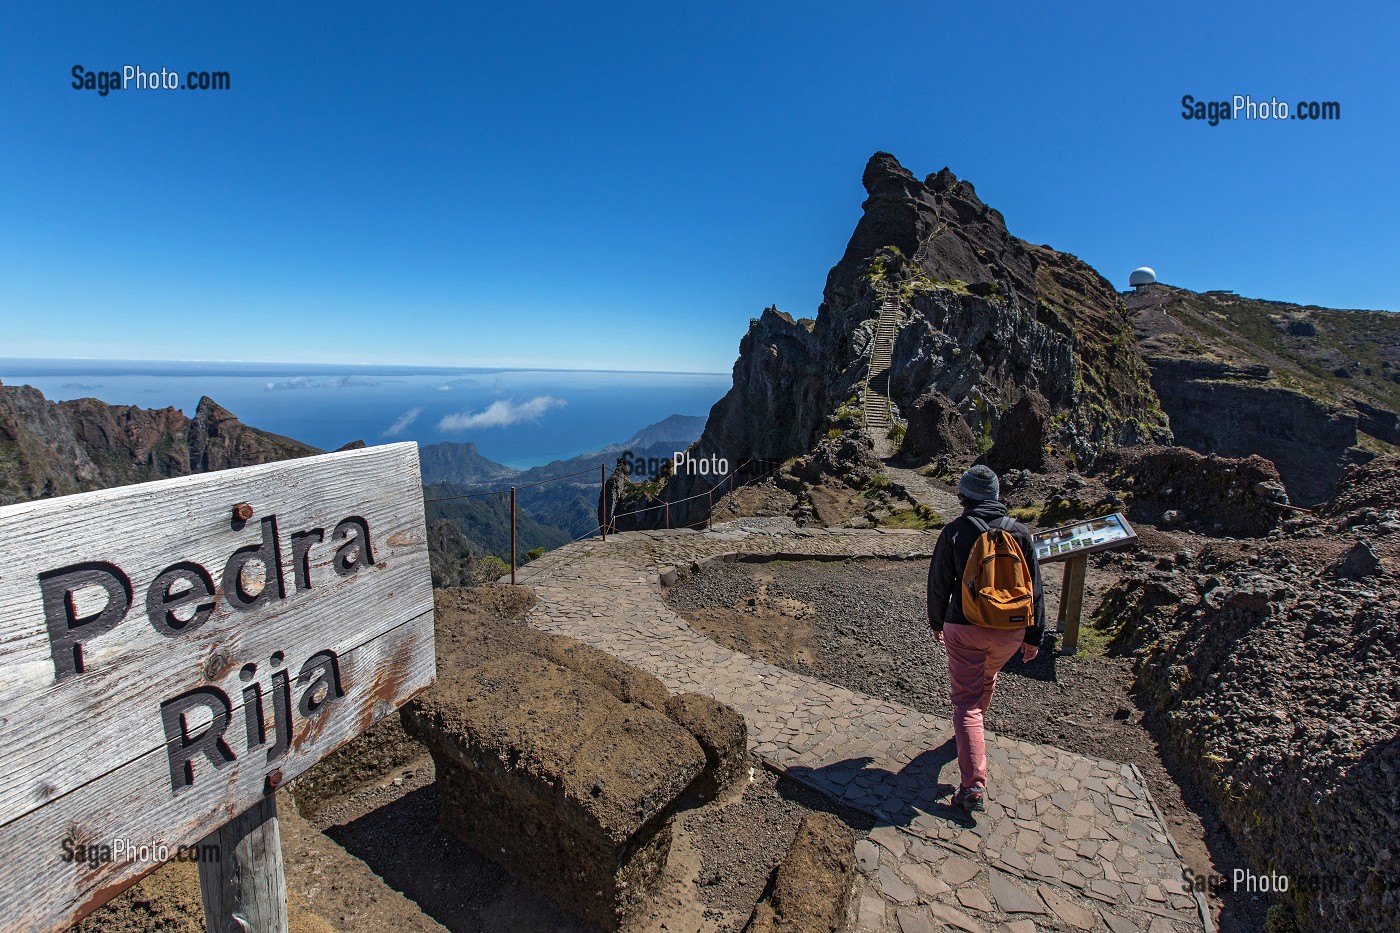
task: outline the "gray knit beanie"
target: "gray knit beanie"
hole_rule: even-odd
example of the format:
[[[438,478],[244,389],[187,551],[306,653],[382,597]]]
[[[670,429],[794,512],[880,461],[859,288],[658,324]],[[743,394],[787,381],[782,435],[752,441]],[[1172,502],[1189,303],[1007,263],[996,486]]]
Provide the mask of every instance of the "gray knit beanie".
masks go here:
[[[999,481],[997,476],[988,466],[978,464],[972,467],[965,472],[960,479],[957,488],[958,493],[969,500],[980,501],[996,501],[999,497]]]

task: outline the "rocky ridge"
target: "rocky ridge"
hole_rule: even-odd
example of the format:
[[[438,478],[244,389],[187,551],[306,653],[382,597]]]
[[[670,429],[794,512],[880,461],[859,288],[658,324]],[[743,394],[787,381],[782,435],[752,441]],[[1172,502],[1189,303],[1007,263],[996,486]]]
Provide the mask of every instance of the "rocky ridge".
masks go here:
[[[208,397],[201,398],[194,418],[188,418],[175,408],[152,410],[122,405],[111,405],[89,398],[53,403],[31,386],[0,386],[0,504],[4,504],[228,468],[253,465],[322,453],[321,449],[275,434],[250,427]]]
[[[1151,370],[1151,381],[1170,420],[1176,443],[1203,452],[1231,456],[1262,455],[1275,463],[1289,492],[1301,504],[1310,505],[1325,500],[1347,466],[1397,449],[1400,431],[1400,315],[1375,311],[1339,310],[1246,298],[1227,292],[1198,293],[1158,283],[1124,294],[1142,352]]]
[[[897,296],[901,310],[889,374],[889,393],[897,413],[905,419],[920,398],[935,394],[966,423],[981,451],[991,449],[1004,414],[1031,392],[1043,398],[1051,414],[1044,440],[1063,455],[1087,464],[1109,448],[1169,438],[1170,434],[1135,341],[1128,310],[1109,283],[1076,257],[1011,236],[1000,213],[980,201],[972,185],[945,169],[920,181],[888,153],[875,153],[865,168],[863,214],[840,261],[830,271],[817,318],[799,320],[771,306],[753,320],[741,343],[731,391],[713,407],[703,435],[691,451],[696,457],[726,457],[734,466],[752,458],[779,461],[809,453],[828,432],[857,425],[875,331],[884,297]],[[681,474],[650,495],[675,503],[704,490],[713,478]],[[672,511],[672,522],[703,519],[704,499]],[[627,526],[653,527],[657,510]]]

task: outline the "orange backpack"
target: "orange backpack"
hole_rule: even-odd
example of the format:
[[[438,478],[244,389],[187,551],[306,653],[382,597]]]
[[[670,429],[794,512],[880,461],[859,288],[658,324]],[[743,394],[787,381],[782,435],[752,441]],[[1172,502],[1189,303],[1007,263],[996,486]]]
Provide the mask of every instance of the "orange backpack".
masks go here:
[[[1034,594],[1032,577],[1021,547],[1009,530],[1015,523],[1009,518],[1001,518],[993,528],[973,515],[969,519],[981,533],[973,544],[963,575],[962,610],[969,623],[992,629],[1018,629],[1032,626],[1034,617]]]

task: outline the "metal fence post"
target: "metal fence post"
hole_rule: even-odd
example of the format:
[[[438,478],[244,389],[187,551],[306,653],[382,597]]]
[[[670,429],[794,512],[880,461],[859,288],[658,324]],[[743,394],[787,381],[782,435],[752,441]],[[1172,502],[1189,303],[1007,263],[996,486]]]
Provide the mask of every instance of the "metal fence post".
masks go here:
[[[600,523],[601,529],[601,540],[606,543],[606,536],[608,519],[607,502],[607,490],[606,486],[607,482],[605,465],[600,463],[600,478],[602,486],[601,503],[602,501],[602,514]]]
[[[511,528],[510,539],[511,565],[511,586],[516,585],[517,554],[516,533],[516,489],[513,485],[510,489]]]

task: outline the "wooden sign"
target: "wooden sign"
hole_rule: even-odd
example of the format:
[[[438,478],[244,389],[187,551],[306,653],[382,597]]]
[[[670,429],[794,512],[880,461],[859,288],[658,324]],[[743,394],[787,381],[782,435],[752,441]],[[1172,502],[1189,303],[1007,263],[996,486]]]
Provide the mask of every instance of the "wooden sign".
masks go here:
[[[171,858],[216,859],[198,843],[248,809],[271,804],[270,793],[433,682],[435,676],[431,587],[416,444],[402,443],[0,507],[0,931],[58,931]]]

